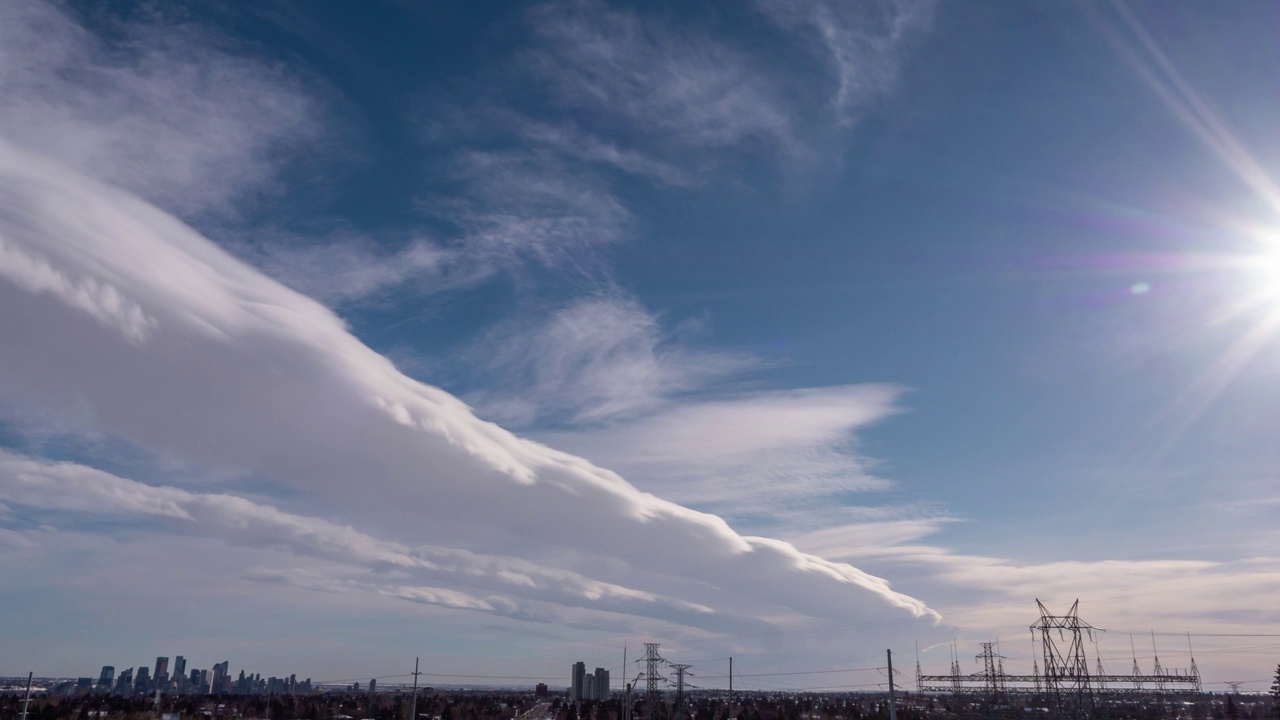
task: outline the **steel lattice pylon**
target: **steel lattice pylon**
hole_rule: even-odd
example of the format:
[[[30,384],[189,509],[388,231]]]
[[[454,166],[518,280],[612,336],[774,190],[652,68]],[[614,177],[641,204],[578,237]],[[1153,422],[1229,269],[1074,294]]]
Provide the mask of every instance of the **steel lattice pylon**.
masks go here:
[[[671,717],[675,720],[684,720],[683,708],[685,699],[685,684],[684,682],[686,675],[692,676],[694,674],[687,671],[692,666],[688,664],[671,664],[672,669],[676,672],[676,688]]]
[[[645,643],[645,657],[637,661],[645,663],[646,694],[645,699],[645,720],[659,720],[660,716],[661,699],[659,689],[659,683],[667,680],[658,673],[658,667],[666,661],[658,653],[659,643]]]
[[[1002,693],[1003,689],[1003,679],[1004,675],[1002,663],[1003,658],[994,649],[995,642],[986,642],[981,644],[983,648],[983,653],[976,657],[984,663],[983,676],[987,701],[994,704]]]
[[[1042,648],[1044,664],[1042,671],[1044,678],[1044,690],[1060,709],[1070,706],[1078,712],[1093,705],[1093,690],[1084,643],[1085,634],[1092,640],[1093,627],[1078,617],[1078,598],[1073,604],[1067,614],[1061,616],[1053,615],[1037,598],[1036,603],[1042,617],[1029,628],[1034,633],[1038,633]],[[1065,648],[1060,648],[1054,637],[1066,643]]]

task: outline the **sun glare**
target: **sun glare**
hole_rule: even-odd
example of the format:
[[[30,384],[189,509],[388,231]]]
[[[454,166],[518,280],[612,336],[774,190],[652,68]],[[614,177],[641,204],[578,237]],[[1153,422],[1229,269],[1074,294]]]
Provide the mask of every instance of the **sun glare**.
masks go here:
[[[1280,242],[1277,246],[1268,254],[1261,259],[1261,269],[1265,276],[1266,281],[1271,287],[1273,291],[1280,292]]]
[[[1262,286],[1262,292],[1280,303],[1280,233],[1269,243],[1265,251],[1257,257],[1255,266]]]

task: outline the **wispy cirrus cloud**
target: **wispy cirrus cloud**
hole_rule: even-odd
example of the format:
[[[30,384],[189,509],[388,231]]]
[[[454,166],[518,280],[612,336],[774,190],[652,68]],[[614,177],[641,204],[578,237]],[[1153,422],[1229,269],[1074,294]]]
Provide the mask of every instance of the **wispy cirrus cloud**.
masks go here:
[[[292,233],[277,233],[264,242],[260,237],[273,234],[259,231],[257,242],[237,248],[241,255],[281,282],[298,291],[335,307],[356,303],[383,300],[395,292],[429,295],[475,284],[490,276],[494,270],[455,247],[447,247],[427,239],[415,238],[394,248],[356,232],[338,232],[319,238],[304,238]]]
[[[659,19],[610,8],[599,2],[543,4],[531,13],[532,27],[542,41],[521,60],[543,82],[554,99],[566,108],[588,113],[596,120],[622,129],[633,138],[658,139],[697,149],[724,148],[751,140],[790,147],[795,141],[790,119],[780,96],[754,59],[704,34],[690,34]]]
[[[647,489],[740,521],[779,530],[803,514],[805,526],[839,524],[860,511],[851,498],[854,494],[886,490],[892,485],[871,472],[874,461],[857,452],[856,433],[900,411],[897,401],[902,389],[893,386],[871,384],[785,391],[762,391],[676,402],[644,416],[602,428],[589,428],[546,434],[547,440],[620,470]]]
[[[0,137],[57,159],[84,172],[128,188],[170,210],[185,215],[209,212],[235,216],[235,204],[273,190],[283,164],[325,137],[328,90],[277,63],[252,57],[223,37],[204,28],[144,12],[145,21],[115,22],[102,33],[91,29],[68,6],[35,0],[15,0],[0,7]]]
[[[455,242],[473,262],[519,275],[526,263],[563,271],[577,271],[588,277],[601,277],[605,270],[598,251],[625,238],[631,221],[631,212],[594,173],[570,166],[558,157],[519,150],[499,151],[464,150],[453,154],[443,171],[461,185],[461,190],[451,195],[423,198],[421,208],[453,224],[460,232]]]
[[[647,414],[678,396],[760,367],[762,361],[749,355],[686,349],[662,328],[660,320],[632,299],[612,294],[581,299],[558,309],[542,323],[524,329],[516,322],[492,329],[468,354],[485,359],[494,387],[470,398],[490,417],[525,424],[538,420],[557,422],[596,423]]]
[[[684,27],[657,15],[615,9],[596,1],[540,4],[525,14],[528,46],[490,70],[479,92],[434,101],[422,113],[422,138],[445,158],[432,166],[442,188],[422,195],[419,207],[456,230],[444,245],[456,250],[468,279],[483,280],[502,272],[526,281],[528,266],[568,273],[588,286],[612,283],[605,256],[612,246],[635,237],[635,210],[619,178],[646,181],[662,189],[694,190],[721,180],[748,155],[791,166],[825,156],[834,137],[827,130],[888,92],[912,40],[928,26],[928,4],[854,12],[818,2],[792,12],[770,12],[787,31],[819,32],[840,71],[834,111],[794,94],[794,73],[808,69],[778,67],[696,28]],[[493,87],[519,91],[492,94]]]
[[[819,50],[833,77],[834,90],[830,94],[830,103],[841,123],[850,124],[868,107],[893,89],[899,77],[901,65],[918,40],[930,29],[937,0],[894,0],[883,2],[847,3],[824,0],[758,0],[757,6],[781,27],[797,34],[808,49]]]

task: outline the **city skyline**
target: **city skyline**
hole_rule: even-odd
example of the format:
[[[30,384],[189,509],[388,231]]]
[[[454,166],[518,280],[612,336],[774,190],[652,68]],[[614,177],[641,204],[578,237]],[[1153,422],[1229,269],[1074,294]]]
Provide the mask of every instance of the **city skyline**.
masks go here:
[[[704,677],[732,657],[761,682],[874,684],[886,649],[937,676],[997,645],[1010,670],[1026,676],[1042,657],[1026,637],[1042,612],[1077,609],[1097,631],[1092,659],[1109,668],[1197,667],[1207,686],[1267,679],[1280,648],[1280,201],[1279,4],[1256,0],[1214,6],[1131,0],[1098,3],[766,0],[711,5],[578,0],[474,4],[13,0],[0,3],[0,572],[1,674],[85,678],[84,658],[154,658],[129,677],[148,686],[208,666],[211,683],[237,682],[222,658],[266,671],[383,684],[423,657],[437,678],[537,678],[558,685],[575,662],[628,678],[621,656],[651,643]]]

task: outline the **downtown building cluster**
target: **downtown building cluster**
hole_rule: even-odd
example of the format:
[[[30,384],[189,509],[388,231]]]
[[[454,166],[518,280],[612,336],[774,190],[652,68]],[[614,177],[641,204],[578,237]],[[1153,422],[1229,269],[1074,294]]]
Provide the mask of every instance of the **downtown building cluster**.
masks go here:
[[[144,666],[125,668],[117,676],[115,666],[103,666],[96,683],[90,678],[83,677],[51,689],[55,694],[76,695],[95,694],[125,696],[159,694],[206,695],[238,694],[243,695],[266,694],[292,694],[309,693],[313,691],[310,677],[299,682],[294,674],[284,678],[271,677],[263,678],[257,674],[247,675],[242,669],[237,678],[231,678],[228,661],[219,662],[210,669],[193,669],[188,672],[185,657],[176,655],[171,674],[168,657],[156,657],[154,669]]]
[[[580,661],[573,664],[571,672],[571,682],[569,699],[573,702],[607,700],[611,695],[610,682],[610,674],[608,670],[597,667],[594,672],[590,674],[586,673],[584,662]]]

